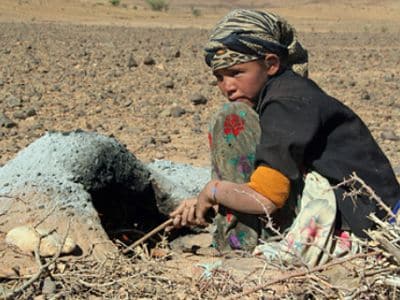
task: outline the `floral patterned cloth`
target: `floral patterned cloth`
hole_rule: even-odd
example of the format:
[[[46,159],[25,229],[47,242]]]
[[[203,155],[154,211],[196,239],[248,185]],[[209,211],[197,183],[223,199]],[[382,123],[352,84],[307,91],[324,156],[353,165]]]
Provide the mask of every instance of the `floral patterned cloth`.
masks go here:
[[[262,253],[268,260],[276,260],[286,263],[292,263],[297,262],[311,266],[325,263],[331,256],[340,256],[357,250],[357,246],[348,232],[335,230],[335,220],[337,212],[335,195],[327,179],[315,172],[311,172],[304,176],[304,181],[297,183],[292,183],[291,194],[285,205],[271,216],[276,229],[279,228],[281,235],[277,242],[276,233],[266,228],[261,216],[238,213],[220,205],[218,215],[214,218],[215,231],[213,237],[213,246],[221,251],[236,249],[251,251],[255,249],[255,254]],[[210,145],[213,178],[240,183],[248,182],[253,169],[255,154],[255,149],[260,137],[260,130],[258,116],[252,108],[242,103],[226,103],[214,117],[210,125],[208,137]],[[260,239],[266,240],[264,244],[257,246]]]
[[[256,112],[247,105],[238,103],[226,103],[222,108],[215,116],[211,123],[208,136],[210,145],[212,166],[212,177],[216,179],[232,181],[238,183],[243,183],[248,182],[253,169],[256,143],[260,136],[260,129]],[[219,212],[214,220],[216,229],[214,235],[214,245],[218,250],[223,251],[234,249],[244,249],[250,251],[256,246],[259,238],[262,227],[260,222],[257,216],[244,214],[232,211],[220,205]]]

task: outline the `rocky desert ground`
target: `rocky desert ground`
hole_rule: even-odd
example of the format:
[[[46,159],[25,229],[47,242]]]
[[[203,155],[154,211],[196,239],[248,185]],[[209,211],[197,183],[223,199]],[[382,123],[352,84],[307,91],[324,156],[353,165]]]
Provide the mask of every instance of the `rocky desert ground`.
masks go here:
[[[400,180],[400,2],[396,0],[372,1],[367,0],[347,1],[342,0],[246,1],[192,1],[170,0],[166,11],[152,11],[146,1],[123,0],[116,6],[105,0],[1,0],[0,8],[0,164],[5,164],[21,150],[48,131],[70,131],[81,129],[115,137],[142,161],[147,162],[157,159],[166,159],[201,166],[209,166],[207,135],[208,122],[213,112],[225,101],[216,87],[216,82],[203,60],[202,48],[212,25],[229,10],[236,7],[248,7],[271,10],[282,15],[297,28],[300,39],[309,51],[309,76],[329,93],[344,102],[361,116],[388,157]],[[110,294],[112,298],[118,295],[143,295],[157,298],[162,296],[162,290],[152,293],[143,286],[143,294],[125,290]],[[85,297],[90,294],[90,289],[96,290],[93,297],[100,297],[99,292],[106,285],[93,286],[82,284]],[[148,265],[153,280],[159,276],[161,281],[169,280],[158,274],[153,265]],[[119,266],[117,274],[124,274],[124,267]],[[198,288],[192,298],[202,296]],[[187,293],[180,291],[179,297],[185,299]],[[168,290],[168,295],[177,295],[173,290]]]
[[[202,50],[209,29],[216,20],[232,7],[240,6],[240,2],[220,1],[220,5],[192,4],[171,2],[168,12],[155,12],[150,10],[144,1],[122,1],[119,7],[114,7],[107,1],[1,1],[0,6],[1,34],[0,61],[1,69],[0,76],[1,132],[0,162],[4,164],[20,150],[47,131],[84,129],[114,136],[128,147],[130,151],[145,161],[162,158],[200,165],[208,165],[208,147],[205,139],[209,117],[224,100],[215,85],[215,80],[203,61]],[[400,61],[399,46],[400,3],[387,1],[387,7],[366,1],[350,5],[337,1],[329,1],[331,8],[321,2],[298,1],[298,5],[282,7],[270,5],[272,11],[279,12],[298,28],[300,38],[310,52],[310,76],[328,92],[354,109],[366,122],[398,173],[400,165],[400,104],[399,95]],[[194,17],[192,9],[197,9],[201,14]],[[260,8],[260,2],[253,7]],[[308,9],[310,16],[304,16]],[[289,1],[282,4],[296,3]]]

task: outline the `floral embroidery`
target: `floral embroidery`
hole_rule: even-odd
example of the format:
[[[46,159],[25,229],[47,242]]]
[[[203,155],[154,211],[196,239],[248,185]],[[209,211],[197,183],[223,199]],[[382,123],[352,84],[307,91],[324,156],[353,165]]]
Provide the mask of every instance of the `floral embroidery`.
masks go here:
[[[244,124],[244,120],[236,114],[230,114],[225,118],[224,125],[224,131],[225,137],[228,143],[233,139],[237,137],[241,131],[243,131],[245,127]]]
[[[232,214],[233,213],[227,212],[226,217],[227,222],[230,223],[232,219]]]
[[[238,238],[235,234],[231,234],[230,236],[229,234],[228,241],[229,243],[233,250],[234,249],[239,249],[241,248],[241,244],[239,239]]]
[[[344,232],[341,232],[338,238],[338,246],[343,250],[347,250],[351,249],[351,243],[350,234],[346,231],[342,231]]]
[[[241,155],[237,158],[230,159],[229,162],[234,165],[236,166],[236,171],[244,177],[246,177],[252,173],[255,156],[254,154],[250,154],[248,155]]]
[[[319,235],[319,232],[321,228],[317,221],[318,217],[311,217],[309,222],[307,226],[306,226],[300,231],[302,232],[306,231],[306,237],[308,242],[310,243],[314,241]]]

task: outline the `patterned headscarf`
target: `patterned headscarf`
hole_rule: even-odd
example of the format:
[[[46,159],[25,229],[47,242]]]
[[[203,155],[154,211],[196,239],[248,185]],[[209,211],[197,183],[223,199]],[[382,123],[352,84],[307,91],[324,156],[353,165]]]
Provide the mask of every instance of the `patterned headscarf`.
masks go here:
[[[236,9],[227,14],[225,17],[218,22],[212,31],[205,49],[205,59],[208,66],[215,70],[229,67],[236,64],[257,60],[264,57],[266,53],[274,53],[278,55],[282,58],[287,58],[288,65],[292,67],[296,72],[303,76],[307,76],[308,53],[297,40],[295,29],[291,26],[282,18],[272,13],[243,9]]]

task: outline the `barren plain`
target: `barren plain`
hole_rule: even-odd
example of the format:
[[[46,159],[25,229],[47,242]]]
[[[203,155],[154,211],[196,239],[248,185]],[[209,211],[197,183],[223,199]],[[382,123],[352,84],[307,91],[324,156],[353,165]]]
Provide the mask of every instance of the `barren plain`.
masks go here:
[[[79,129],[96,132],[115,137],[142,161],[148,162],[154,159],[165,159],[201,166],[209,166],[207,134],[209,120],[213,112],[225,101],[218,90],[215,80],[204,62],[202,48],[207,39],[208,32],[215,22],[232,8],[245,7],[270,10],[281,15],[297,28],[299,38],[309,51],[309,74],[321,87],[353,109],[365,122],[391,162],[396,174],[400,178],[400,2],[396,0],[373,1],[367,0],[347,1],[341,0],[227,1],[195,1],[169,0],[168,11],[152,11],[144,0],[122,0],[118,7],[105,0],[1,0],[0,8],[0,164],[4,164],[19,151],[48,131],[71,131]],[[126,290],[110,292],[110,298],[126,294],[159,298],[167,295],[183,299],[193,292],[193,298],[201,297],[201,286],[181,290],[178,279],[173,283],[179,288],[162,292],[165,285],[155,285],[162,290],[151,291],[152,285],[139,287],[137,291]],[[82,284],[82,290],[71,290],[70,297],[103,296],[98,292],[107,288],[102,285],[93,286]],[[161,276],[154,262],[148,262],[147,271],[155,280],[168,281],[164,272]],[[140,269],[135,265],[118,265],[116,276],[123,277],[127,268]],[[183,267],[177,263],[171,270]],[[190,259],[185,262],[185,267],[191,264]]]
[[[139,158],[146,161],[161,158],[201,165],[208,165],[208,148],[205,136],[210,116],[217,107],[225,101],[215,85],[215,81],[203,60],[202,47],[207,38],[208,30],[216,20],[233,7],[241,7],[240,1],[204,2],[200,4],[172,1],[167,12],[155,12],[149,9],[144,1],[122,1],[119,7],[114,7],[107,1],[5,1],[0,2],[0,104],[2,109],[0,135],[0,160],[3,164],[17,152],[46,131],[83,129],[114,136]],[[269,9],[281,14],[297,27],[300,38],[310,53],[310,77],[328,92],[355,110],[366,122],[398,173],[400,165],[400,102],[399,98],[400,80],[400,25],[400,4],[396,1],[386,1],[386,6],[367,1],[347,5],[345,1],[285,1],[271,1],[263,6],[261,1],[253,1],[253,7]],[[194,105],[193,100],[202,96],[207,100],[206,104]],[[199,11],[199,17],[193,14],[194,9]]]

